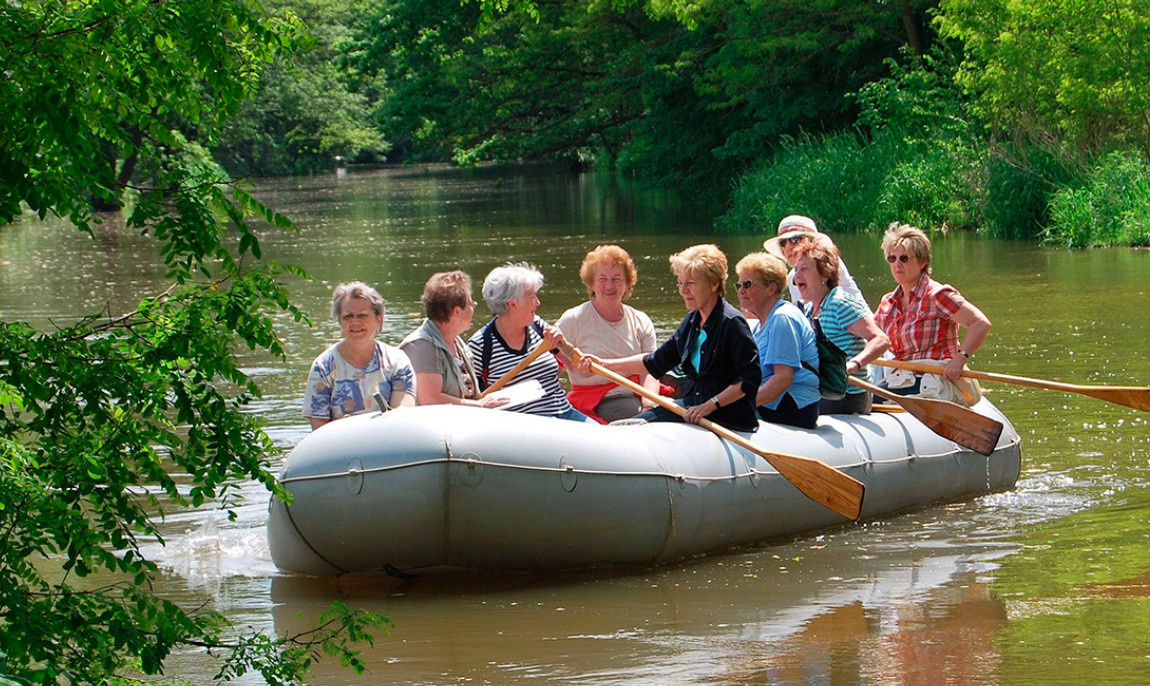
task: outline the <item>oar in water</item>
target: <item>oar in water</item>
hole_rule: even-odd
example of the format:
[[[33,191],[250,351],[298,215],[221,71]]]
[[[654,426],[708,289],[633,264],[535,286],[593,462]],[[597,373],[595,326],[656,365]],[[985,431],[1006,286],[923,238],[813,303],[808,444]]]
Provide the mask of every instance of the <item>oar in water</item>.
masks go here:
[[[503,387],[512,380],[540,356],[549,349],[546,340],[543,340],[522,360],[514,367],[481,393],[479,397],[480,399]]]
[[[1004,427],[1002,423],[955,403],[939,399],[901,396],[850,375],[849,382],[878,396],[892,401],[902,407],[938,435],[984,455],[989,456],[994,451]]]
[[[1064,383],[1033,378],[963,369],[963,377],[1072,393],[1079,394],[1145,411],[1150,411],[1150,387],[1124,386],[1092,386]],[[936,366],[919,362],[895,360],[875,360],[872,364],[903,369],[920,373],[942,374],[942,369]]]
[[[815,459],[765,450],[734,432],[705,418],[698,423],[703,427],[751,452],[760,455],[801,492],[812,500],[852,520],[859,519],[865,487],[860,481]],[[592,361],[591,366],[592,371],[681,416],[686,415],[686,410],[675,402],[650,390],[639,384]],[[577,364],[582,355],[578,349],[569,345],[561,348]]]

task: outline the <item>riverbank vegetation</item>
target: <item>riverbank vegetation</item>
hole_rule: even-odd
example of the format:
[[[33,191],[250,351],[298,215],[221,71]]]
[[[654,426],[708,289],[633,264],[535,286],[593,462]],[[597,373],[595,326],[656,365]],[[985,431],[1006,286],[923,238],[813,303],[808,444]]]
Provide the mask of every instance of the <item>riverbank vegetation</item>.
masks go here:
[[[900,3],[713,0],[697,3],[662,0],[599,2],[584,0],[475,0],[458,4],[423,0],[276,0],[309,17],[316,50],[275,63],[257,97],[231,126],[215,150],[233,172],[266,174],[324,170],[341,161],[558,161],[632,174],[691,193],[731,195],[730,212],[718,222],[729,231],[761,231],[789,212],[805,211],[833,230],[879,229],[894,218],[934,228],[979,229],[1001,237],[1034,238],[1074,246],[1150,243],[1141,214],[1150,198],[1142,190],[1150,180],[1147,107],[1149,71],[1145,14],[1133,0],[1106,4],[1051,0],[1020,4],[996,0],[912,0]]]

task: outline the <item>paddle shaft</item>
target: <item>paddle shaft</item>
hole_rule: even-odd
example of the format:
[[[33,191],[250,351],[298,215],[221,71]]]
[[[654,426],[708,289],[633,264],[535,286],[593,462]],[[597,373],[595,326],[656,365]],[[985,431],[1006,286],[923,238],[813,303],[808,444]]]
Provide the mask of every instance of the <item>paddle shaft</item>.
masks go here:
[[[963,377],[1079,394],[1145,411],[1150,411],[1150,387],[1112,386],[1092,386],[1071,384],[1040,379],[964,369],[961,374]],[[880,366],[898,368],[920,373],[942,374],[942,368],[925,363],[910,361],[880,359],[871,363]]]
[[[761,456],[808,498],[852,520],[860,517],[864,486],[858,480],[819,461],[810,458],[765,450],[723,426],[702,417],[699,424],[719,436]],[[592,371],[680,416],[686,415],[686,409],[669,399],[595,362],[590,362]],[[570,350],[562,349],[576,363],[583,355],[572,345]]]
[[[549,349],[545,338],[525,357],[514,367],[481,393],[478,397],[481,399],[504,386],[520,373],[545,352]]]

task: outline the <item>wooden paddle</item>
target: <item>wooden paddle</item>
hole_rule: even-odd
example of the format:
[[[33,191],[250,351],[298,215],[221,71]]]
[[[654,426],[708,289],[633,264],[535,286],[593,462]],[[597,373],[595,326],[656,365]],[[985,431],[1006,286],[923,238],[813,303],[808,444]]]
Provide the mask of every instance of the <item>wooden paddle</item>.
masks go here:
[[[938,435],[988,457],[994,451],[1004,427],[1002,423],[955,403],[939,399],[918,397],[901,396],[853,376],[847,376],[851,384],[869,391],[875,395],[889,400],[899,405]]]
[[[704,418],[700,421],[700,425],[721,437],[761,456],[802,493],[812,500],[852,520],[859,519],[865,486],[858,480],[815,459],[765,450],[725,427]],[[686,410],[675,402],[650,390],[626,377],[612,371],[593,361],[591,367],[592,371],[681,416],[686,415]],[[568,344],[560,348],[576,365],[583,354],[576,348]]]
[[[506,385],[540,356],[549,349],[547,345],[546,339],[544,339],[525,357],[514,367],[481,393],[478,398],[482,398],[499,389]]]
[[[969,370],[962,370],[963,377],[1079,394],[1145,411],[1150,411],[1150,387],[1124,386],[1091,386],[1070,384],[1033,378]],[[895,360],[875,360],[872,364],[903,369],[921,373],[942,374],[942,368],[925,363]]]

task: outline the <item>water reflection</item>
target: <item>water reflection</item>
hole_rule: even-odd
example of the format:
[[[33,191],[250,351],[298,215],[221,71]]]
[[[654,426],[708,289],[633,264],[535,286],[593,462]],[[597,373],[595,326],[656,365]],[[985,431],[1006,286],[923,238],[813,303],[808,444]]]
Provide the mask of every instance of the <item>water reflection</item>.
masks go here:
[[[538,679],[595,684],[642,683],[868,683],[925,683],[914,676],[920,665],[944,666],[958,676],[994,674],[990,635],[1005,619],[1005,609],[980,578],[1014,547],[990,541],[956,541],[926,546],[909,545],[895,526],[892,545],[872,546],[848,532],[652,571],[607,574],[421,578],[407,581],[359,577],[336,579],[277,577],[272,582],[273,615],[278,632],[302,631],[335,599],[390,616],[396,623],[395,638],[381,642],[372,655],[372,673],[354,681],[325,666],[318,678],[366,684],[383,679],[425,684],[464,681],[515,683]]]

